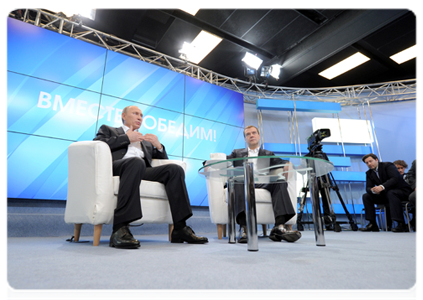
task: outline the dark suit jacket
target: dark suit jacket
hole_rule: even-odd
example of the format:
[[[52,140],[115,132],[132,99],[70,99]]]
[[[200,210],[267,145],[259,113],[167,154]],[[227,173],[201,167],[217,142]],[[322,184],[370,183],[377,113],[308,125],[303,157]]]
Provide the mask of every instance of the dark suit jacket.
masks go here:
[[[244,157],[248,157],[248,148],[244,148],[240,149],[234,149],[232,153],[231,154],[227,156],[227,159],[239,158]],[[260,148],[259,151],[258,156],[275,156],[275,154],[271,151],[266,150]],[[270,165],[275,165],[287,163],[288,161],[280,159],[281,158],[272,158],[270,161]],[[243,165],[243,160],[238,160],[240,161],[234,161],[233,163],[234,167],[241,166]]]
[[[406,183],[402,177],[393,163],[389,162],[379,162],[378,168],[379,178],[374,170],[369,169],[366,173],[366,191],[371,194],[373,194],[370,188],[380,185],[384,185],[385,189],[382,193],[392,189],[396,189],[411,190],[410,186]]]
[[[130,141],[128,137],[121,126],[116,128],[105,125],[102,125],[99,130],[94,140],[97,140],[105,142],[108,144],[111,150],[112,156],[113,161],[123,158],[127,151]],[[168,159],[167,154],[163,145],[163,152],[158,151],[151,143],[146,141],[142,141],[141,146],[144,153],[147,166],[151,167],[151,162],[153,158],[164,159]]]

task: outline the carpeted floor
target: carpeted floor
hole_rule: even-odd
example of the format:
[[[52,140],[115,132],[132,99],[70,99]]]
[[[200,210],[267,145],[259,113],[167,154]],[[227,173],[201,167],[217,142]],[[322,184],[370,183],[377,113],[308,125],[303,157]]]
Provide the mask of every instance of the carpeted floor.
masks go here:
[[[219,241],[215,233],[206,233],[210,242],[204,245],[172,244],[167,241],[167,235],[154,235],[136,236],[141,242],[141,248],[136,250],[119,250],[108,246],[109,236],[103,236],[98,247],[92,247],[92,237],[81,238],[90,243],[70,243],[65,241],[67,237],[8,237],[7,279],[12,291],[18,294],[30,290],[49,290],[61,294],[59,290],[92,290],[102,289],[111,290],[111,295],[118,290],[133,292],[141,289],[143,293],[156,295],[163,292],[189,290],[200,295],[209,296],[220,290],[224,290],[227,296],[236,291],[246,293],[244,299],[259,292],[262,298],[266,293],[277,294],[283,293],[287,296],[297,290],[304,296],[307,289],[311,295],[316,295],[318,290],[331,290],[344,295],[349,289],[378,300],[381,293],[373,294],[378,290],[385,290],[387,297],[397,295],[397,299],[415,295],[416,271],[416,233],[368,232],[343,231],[339,233],[325,231],[326,247],[319,247],[315,245],[314,231],[302,231],[303,237],[296,243],[274,242],[265,237],[259,237],[259,252],[248,252],[246,244],[228,244],[227,237]],[[233,300],[239,293],[230,296]],[[331,299],[326,292],[325,299]],[[296,299],[303,299],[297,295]],[[203,290],[209,290],[206,294]]]

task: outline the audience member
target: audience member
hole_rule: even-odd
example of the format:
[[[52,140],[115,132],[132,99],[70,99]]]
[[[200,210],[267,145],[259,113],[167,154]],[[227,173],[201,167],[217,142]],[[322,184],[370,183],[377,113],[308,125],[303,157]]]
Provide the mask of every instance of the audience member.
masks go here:
[[[401,200],[407,199],[411,192],[411,188],[404,180],[393,163],[389,162],[379,162],[377,156],[373,154],[367,154],[361,159],[365,162],[369,169],[366,173],[366,191],[368,192],[363,195],[363,202],[365,209],[365,217],[369,222],[366,227],[359,230],[364,231],[379,231],[375,216],[375,204],[384,204],[387,209],[388,224],[393,220],[399,224],[391,230],[394,232],[405,232],[409,228],[405,225]]]
[[[414,231],[416,230],[416,226],[415,222],[416,218],[416,171],[416,160],[414,160],[410,169],[408,173],[407,172],[407,176],[406,180],[410,186],[412,190],[411,194],[410,194],[408,199],[412,204],[412,211],[413,217],[411,221],[410,220],[410,224]]]
[[[403,160],[397,160],[392,163],[397,167],[397,169],[405,181],[406,179],[407,173],[406,175],[405,171],[408,167],[407,163]]]

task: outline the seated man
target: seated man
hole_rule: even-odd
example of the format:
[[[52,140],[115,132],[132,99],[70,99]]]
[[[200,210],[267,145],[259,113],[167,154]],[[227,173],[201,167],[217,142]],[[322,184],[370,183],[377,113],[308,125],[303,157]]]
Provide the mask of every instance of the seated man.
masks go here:
[[[296,242],[301,236],[300,231],[293,231],[283,225],[292,218],[296,213],[289,196],[287,188],[287,182],[277,182],[279,183],[260,184],[256,184],[255,187],[265,189],[271,192],[273,208],[275,219],[275,225],[270,234],[269,238],[275,241],[279,241],[284,240],[290,242]],[[260,148],[260,135],[258,129],[253,126],[247,126],[244,130],[244,136],[249,148],[235,149],[226,159],[230,159],[242,157],[267,156],[274,156],[274,153]],[[244,184],[235,184],[235,210],[236,222],[240,224],[241,230],[240,236],[238,240],[239,243],[247,243],[247,237],[245,207]],[[288,163],[278,158],[273,158],[270,163],[272,165]],[[241,160],[239,161],[234,161],[234,166],[241,166],[244,162]],[[284,169],[287,170],[287,165]]]
[[[405,172],[405,171],[408,167],[407,163],[403,160],[397,160],[392,163],[396,166],[396,167],[398,171],[405,181],[407,174]]]
[[[407,174],[406,181],[410,186],[412,190],[411,194],[409,196],[408,200],[412,203],[412,207],[413,207],[411,212],[413,216],[412,220],[410,220],[410,224],[414,231],[416,231],[416,226],[415,222],[416,218],[416,171],[416,160],[414,160],[410,169],[408,173]]]
[[[123,108],[122,115],[123,126],[116,128],[102,125],[94,139],[108,143],[111,150],[113,163],[113,175],[120,177],[119,191],[116,208],[114,212],[113,230],[109,246],[119,248],[140,248],[140,242],[133,237],[128,227],[129,223],[142,218],[142,214],[140,202],[140,185],[142,179],[164,183],[174,224],[174,229],[171,235],[171,243],[208,243],[208,238],[196,236],[192,229],[186,225],[186,220],[192,216],[192,212],[186,188],[184,171],[179,165],[171,164],[155,167],[151,167],[152,158],[168,159],[164,146],[159,141],[155,134],[143,134],[137,131],[141,126],[143,118],[142,112],[136,105]]]
[[[361,159],[365,162],[369,169],[366,173],[366,189],[367,193],[363,195],[363,202],[365,209],[365,217],[370,223],[364,228],[359,229],[362,231],[379,231],[375,216],[375,204],[382,204],[386,205],[388,218],[397,222],[398,223],[397,227],[392,229],[393,232],[404,232],[408,230],[407,226],[405,224],[403,214],[403,210],[401,201],[408,199],[411,189],[401,176],[394,164],[390,162],[379,162],[377,156],[373,154],[367,154]]]

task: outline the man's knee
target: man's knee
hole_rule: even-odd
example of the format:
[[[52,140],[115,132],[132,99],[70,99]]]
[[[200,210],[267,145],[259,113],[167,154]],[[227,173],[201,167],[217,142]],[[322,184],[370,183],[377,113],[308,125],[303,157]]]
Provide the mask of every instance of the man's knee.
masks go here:
[[[133,169],[141,171],[139,172],[144,172],[146,168],[146,164],[144,160],[142,158],[138,157],[133,157],[126,159],[125,163],[127,167]]]
[[[183,168],[180,165],[176,164],[170,164],[166,165],[169,171],[172,175],[184,177],[185,176],[185,172]]]

